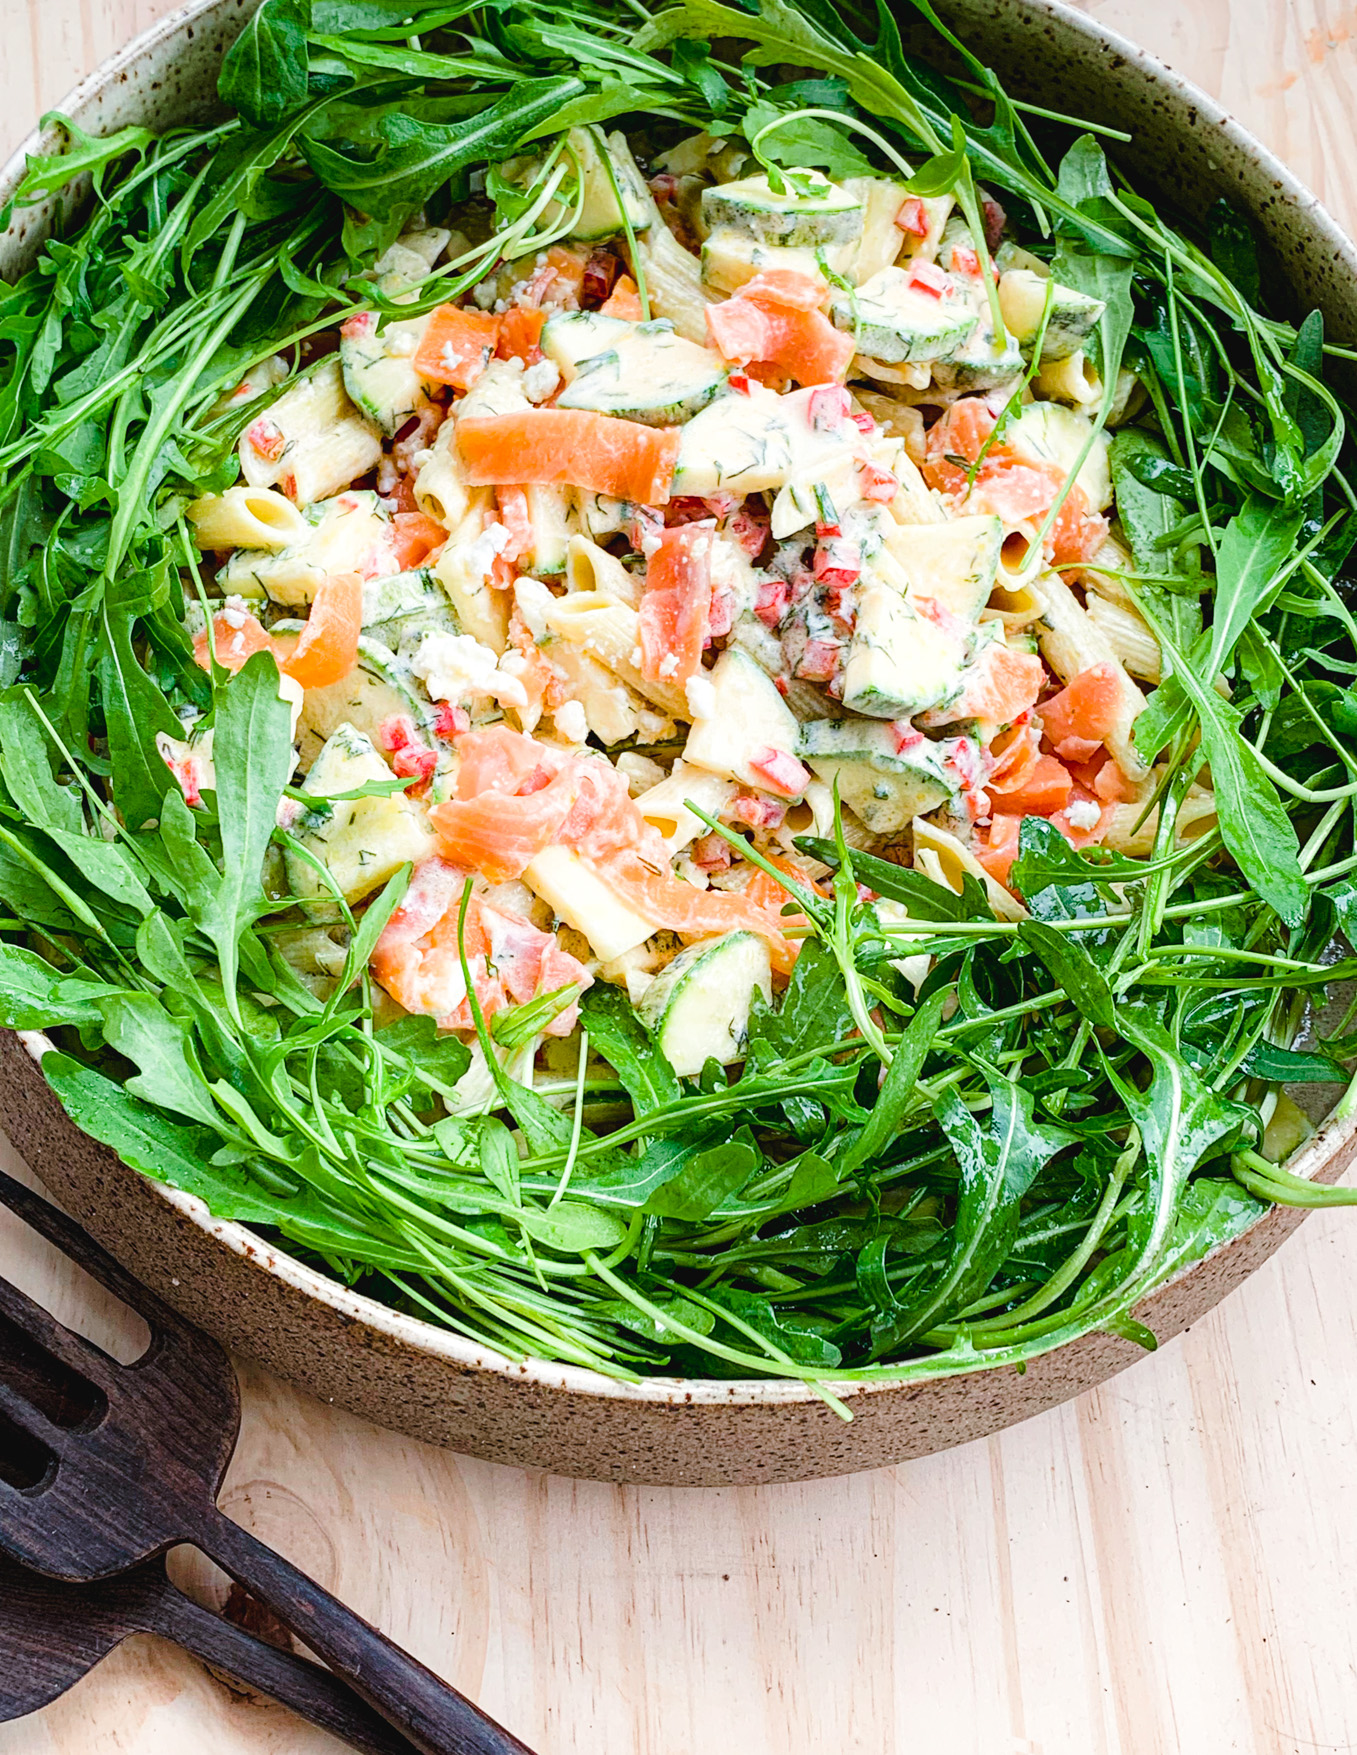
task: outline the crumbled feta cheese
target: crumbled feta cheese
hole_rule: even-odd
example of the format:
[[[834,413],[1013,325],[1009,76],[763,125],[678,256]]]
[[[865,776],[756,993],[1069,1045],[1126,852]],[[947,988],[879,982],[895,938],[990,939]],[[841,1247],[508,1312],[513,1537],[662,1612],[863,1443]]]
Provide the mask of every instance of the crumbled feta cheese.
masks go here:
[[[685,693],[689,710],[694,721],[714,718],[716,710],[716,693],[712,684],[703,676],[693,676],[686,682]]]
[[[386,350],[389,356],[400,358],[412,356],[418,350],[419,340],[412,330],[402,327],[389,330],[386,337]]]
[[[528,669],[528,661],[521,652],[508,652],[500,659],[497,671],[491,683],[490,691],[502,705],[522,708],[528,706],[528,693],[522,678]]]
[[[411,468],[416,471],[420,470],[430,461],[434,454],[432,448],[424,447],[414,453],[411,459]]]
[[[678,654],[670,653],[658,665],[658,674],[661,679],[669,679],[676,675],[679,664]]]
[[[658,744],[674,737],[676,729],[672,720],[661,714],[644,707],[636,709],[637,739],[643,744]]]
[[[573,744],[584,744],[588,735],[588,722],[583,706],[578,700],[567,700],[554,712],[554,722],[557,732]]]
[[[638,645],[633,648],[630,659],[631,665],[635,668],[640,668],[643,661],[643,652],[641,646]]]
[[[425,633],[411,660],[411,667],[416,677],[423,681],[432,700],[454,702],[489,693],[499,662],[493,650],[483,645],[470,635],[455,635],[442,630]]]
[[[545,357],[526,368],[523,378],[523,389],[533,403],[541,403],[554,393],[560,382],[560,372],[554,361]]]
[[[1080,799],[1073,802],[1067,807],[1066,817],[1073,828],[1083,831],[1091,830],[1096,827],[1102,811],[1096,801],[1089,799]]]
[[[501,523],[491,522],[467,548],[465,557],[468,570],[472,575],[485,578],[490,575],[495,559],[509,547],[513,540],[510,531]]]
[[[472,288],[472,298],[482,311],[487,311],[495,304],[497,296],[495,282],[491,279],[482,282]]]
[[[222,613],[223,619],[231,629],[242,629],[253,617],[253,612],[240,595],[231,595],[226,598]]]

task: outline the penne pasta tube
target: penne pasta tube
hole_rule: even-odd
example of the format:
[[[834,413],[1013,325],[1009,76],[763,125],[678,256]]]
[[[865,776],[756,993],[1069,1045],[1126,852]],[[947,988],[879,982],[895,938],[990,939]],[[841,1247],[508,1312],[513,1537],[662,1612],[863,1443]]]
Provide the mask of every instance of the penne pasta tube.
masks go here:
[[[345,391],[339,357],[328,357],[310,377],[294,385],[245,428],[238,447],[244,479],[250,487],[276,487],[296,505],[306,505],[335,494],[376,467],[383,453],[378,430],[362,419]]]
[[[637,692],[675,718],[690,718],[685,691],[671,683],[650,681],[641,674],[639,617],[635,608],[600,591],[578,591],[555,600],[544,617],[549,630],[559,638],[579,646]]]
[[[187,517],[193,525],[198,546],[210,550],[241,548],[277,552],[304,540],[311,529],[298,507],[273,489],[236,486],[219,495],[205,495],[188,506]]]
[[[957,837],[925,818],[919,817],[912,824],[915,869],[957,894],[962,892],[964,875],[969,875],[982,885],[997,916],[1005,920],[1020,920],[1027,917],[1029,911],[1005,887],[990,876]]]
[[[630,573],[617,558],[584,535],[575,534],[568,541],[565,571],[567,587],[571,593],[583,592],[602,593],[634,608],[639,605],[644,588],[644,581]]]
[[[1125,775],[1134,780],[1144,776],[1147,766],[1132,742],[1132,726],[1145,704],[1144,696],[1128,674],[1106,633],[1093,621],[1057,573],[1042,573],[1031,587],[1043,606],[1037,634],[1044,658],[1064,683],[1098,664],[1112,663],[1119,675],[1123,708],[1115,728],[1106,735],[1106,745]]]

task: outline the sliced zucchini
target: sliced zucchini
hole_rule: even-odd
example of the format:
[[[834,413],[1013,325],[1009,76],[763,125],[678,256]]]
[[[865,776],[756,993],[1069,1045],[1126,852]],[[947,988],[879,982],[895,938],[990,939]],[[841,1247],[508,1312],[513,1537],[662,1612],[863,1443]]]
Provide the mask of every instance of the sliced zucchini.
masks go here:
[[[899,719],[936,705],[956,692],[965,654],[964,646],[933,621],[917,613],[907,599],[889,585],[873,583],[862,592],[843,676],[843,704],[852,711],[879,719]]]
[[[408,715],[419,734],[432,744],[435,711],[418,687],[409,666],[384,644],[366,635],[359,638],[356,663],[348,675],[331,686],[306,691],[301,719],[301,756],[303,768],[311,766],[317,758],[322,746],[345,724],[374,739],[381,725],[394,716]]]
[[[757,789],[768,783],[751,768],[751,757],[767,747],[794,755],[798,738],[798,723],[772,680],[745,651],[729,646],[700,680],[711,692],[711,712],[694,720],[683,752],[686,763]]]
[[[935,600],[955,616],[974,624],[994,589],[1004,531],[998,516],[973,514],[934,524],[902,526],[888,534],[891,551],[904,567],[912,596]]]
[[[1006,430],[1005,441],[1018,455],[1039,463],[1054,463],[1068,473],[1076,464],[1094,428],[1088,415],[1052,401],[1035,401],[1024,408]],[[1092,510],[1105,510],[1112,504],[1113,494],[1109,458],[1111,435],[1101,430],[1095,437],[1076,479]]]
[[[428,321],[427,317],[388,324],[379,334],[377,313],[363,313],[343,325],[339,351],[345,389],[359,411],[390,437],[428,405],[426,389],[414,367],[413,358]]]
[[[571,127],[566,136],[567,149],[577,163],[583,183],[583,205],[570,236],[583,242],[612,237],[624,229],[623,206],[633,231],[643,231],[651,222],[653,211],[650,196],[620,135],[611,136],[606,160],[593,130]],[[538,157],[513,159],[500,168],[509,180],[526,187],[542,162]],[[544,211],[540,222],[543,227],[560,225],[574,214],[573,184],[566,184],[572,192],[570,200],[554,200]],[[622,141],[623,150],[618,152],[613,141]]]
[[[840,798],[874,834],[893,834],[905,829],[915,816],[937,809],[953,794],[945,773],[942,748],[916,732],[898,735],[894,727],[875,720],[816,721],[802,727],[801,756],[826,785],[837,783]]]
[[[551,319],[542,332],[542,351],[557,364],[567,382],[555,405],[603,413],[655,426],[681,425],[708,405],[726,388],[728,368],[715,351],[681,338],[667,319],[636,323],[602,317],[598,313],[580,312]]]
[[[800,273],[813,278],[841,274],[848,269],[855,247],[853,243],[798,247],[764,242],[733,226],[725,225],[711,231],[701,246],[701,274],[703,287],[711,293],[729,295],[760,272],[778,269]]]
[[[707,407],[683,427],[671,492],[675,495],[709,496],[724,490],[743,495],[780,489],[794,473],[801,477],[847,452],[842,436],[815,428],[810,418],[810,404],[815,390],[805,389],[783,396],[751,383],[749,394],[733,395]]]
[[[737,931],[689,946],[671,961],[648,986],[637,1009],[641,1019],[679,1077],[696,1077],[711,1059],[724,1066],[742,1058],[754,993],[759,992],[767,1003],[771,1000],[771,964],[767,943],[753,932]]]
[[[422,568],[367,581],[363,584],[363,633],[395,652],[409,639],[427,631],[447,631],[457,635],[461,630],[451,604],[431,569]]]
[[[530,483],[524,487],[532,533],[532,547],[524,558],[533,574],[554,575],[562,573],[566,568],[569,541],[576,527],[571,489],[558,484]]]
[[[1040,352],[1043,364],[1064,359],[1078,351],[1097,326],[1105,308],[1105,302],[1070,288],[1032,269],[1015,267],[1001,273],[998,291],[1005,324],[1017,340],[1020,349],[1029,359],[1043,315],[1048,288],[1052,293],[1052,306]]]
[[[978,323],[966,340],[947,360],[937,362],[933,369],[934,380],[940,387],[965,391],[974,391],[1007,386],[1023,374],[1025,363],[1015,339],[1005,328],[1001,337],[995,330],[987,300],[978,309]]]
[[[355,791],[368,781],[390,781],[392,772],[367,735],[350,723],[341,722],[327,739],[308,772],[302,789],[319,800],[297,823],[293,836],[325,865],[346,900],[353,904],[382,886],[407,862],[418,863],[435,851],[435,838],[420,809],[403,793],[331,801],[334,795]],[[311,918],[328,918],[338,912],[328,885],[312,865],[290,849],[285,853],[291,893],[305,899],[304,906]]]
[[[831,305],[831,317],[838,328],[853,335],[859,352],[887,364],[939,360],[954,355],[976,328],[980,315],[953,282],[938,293],[915,280],[909,269],[891,266],[870,277],[855,293],[839,295]]]
[[[785,183],[783,193],[775,193],[766,174],[708,187],[703,193],[701,203],[703,221],[710,230],[729,225],[764,243],[797,247],[848,243],[860,237],[863,223],[863,204],[850,193],[814,172],[800,172],[797,179],[815,185],[806,193]]]

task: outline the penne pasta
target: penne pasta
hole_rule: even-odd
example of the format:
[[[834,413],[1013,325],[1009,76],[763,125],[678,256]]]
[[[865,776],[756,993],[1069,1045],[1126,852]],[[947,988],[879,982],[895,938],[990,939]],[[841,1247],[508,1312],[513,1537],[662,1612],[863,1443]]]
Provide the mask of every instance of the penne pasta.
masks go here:
[[[1112,663],[1119,675],[1123,708],[1116,726],[1106,734],[1105,744],[1129,779],[1143,778],[1147,765],[1134,746],[1131,735],[1134,721],[1145,705],[1144,696],[1128,674],[1106,633],[1091,619],[1068,585],[1054,572],[1042,573],[1031,588],[1043,607],[1037,633],[1043,656],[1057,675],[1065,682],[1098,664]]]
[[[213,551],[240,548],[277,552],[304,540],[309,532],[307,521],[296,505],[272,489],[236,486],[219,495],[206,495],[188,505],[187,516],[193,527],[199,547]]]
[[[381,433],[361,417],[345,391],[339,358],[327,357],[311,376],[295,384],[246,427],[238,446],[243,477],[250,487],[276,487],[296,505],[306,505],[335,494],[377,466],[382,454]]]

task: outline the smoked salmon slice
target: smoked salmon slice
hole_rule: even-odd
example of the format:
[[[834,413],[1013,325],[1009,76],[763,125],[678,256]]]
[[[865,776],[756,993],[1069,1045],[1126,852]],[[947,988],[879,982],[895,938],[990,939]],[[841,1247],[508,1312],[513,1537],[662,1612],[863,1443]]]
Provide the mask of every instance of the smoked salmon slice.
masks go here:
[[[552,483],[570,485],[641,505],[666,504],[682,436],[679,428],[651,428],[621,418],[585,411],[543,407],[458,420],[455,437],[470,486]]]
[[[412,362],[415,370],[426,381],[468,390],[480,377],[499,344],[502,319],[499,315],[466,310],[445,303],[432,312]]]
[[[706,321],[714,344],[727,361],[774,369],[804,385],[842,382],[855,351],[852,337],[838,330],[817,307],[824,294],[822,285],[809,276],[794,271],[776,270],[757,274],[728,299],[706,307]]]
[[[713,519],[667,528],[648,563],[645,590],[639,610],[642,674],[651,682],[669,682],[682,686],[698,672],[710,629],[712,544],[716,527]]]

